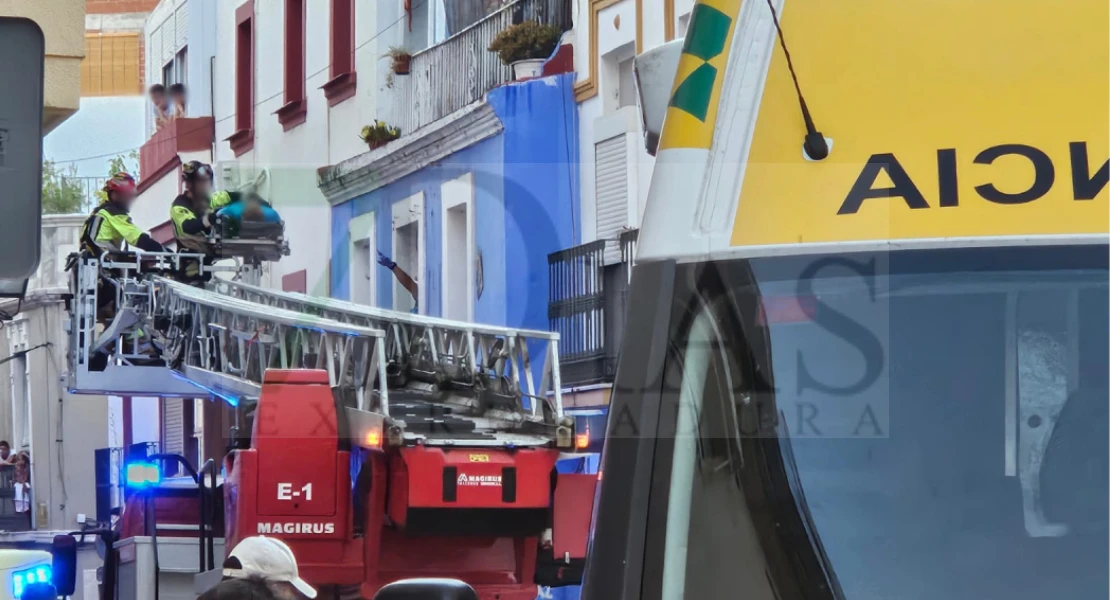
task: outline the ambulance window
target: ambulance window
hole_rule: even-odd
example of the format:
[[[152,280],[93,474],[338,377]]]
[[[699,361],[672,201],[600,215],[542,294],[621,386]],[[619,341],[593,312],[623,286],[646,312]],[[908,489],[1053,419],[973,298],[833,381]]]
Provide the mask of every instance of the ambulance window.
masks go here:
[[[723,291],[697,290],[711,299],[685,311],[689,326],[676,326],[664,374],[664,396],[655,455],[642,588],[644,600],[720,598],[842,600],[880,598],[975,600],[986,599],[1107,598],[1107,503],[1110,499],[1108,437],[1110,313],[1106,246],[1045,248],[983,248],[843,256],[779,257],[698,266],[702,272],[722,272]],[[798,285],[820,263],[822,274]]]
[[[739,483],[738,471],[744,459],[740,450],[738,404],[745,403],[747,382],[735,362],[737,344],[743,344],[736,328],[717,318],[713,309],[707,306],[697,315],[681,348],[668,363],[668,378],[677,383],[664,398],[664,411],[670,415],[659,434],[670,448],[672,468],[666,506],[662,572],[658,598],[670,600],[735,597],[737,579],[749,582],[744,597],[754,600],[775,598],[768,584],[758,538],[754,533],[752,516]],[[709,573],[729,574],[725,576],[705,576]]]

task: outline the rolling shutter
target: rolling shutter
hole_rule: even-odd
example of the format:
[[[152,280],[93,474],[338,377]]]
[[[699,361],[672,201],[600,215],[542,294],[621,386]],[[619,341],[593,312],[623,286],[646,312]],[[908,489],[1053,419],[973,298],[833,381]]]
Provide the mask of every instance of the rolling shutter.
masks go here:
[[[175,15],[176,42],[175,53],[186,45],[188,32],[188,3],[182,3],[177,9]]]
[[[166,18],[166,20],[162,26],[162,46],[159,64],[164,65],[174,58],[176,52],[177,35],[176,30],[176,23],[174,17]]]
[[[159,27],[152,31],[150,37],[147,48],[147,61],[150,66],[149,75],[148,79],[152,82],[161,82],[161,70],[163,63],[161,59],[162,52],[163,28]]]
[[[183,455],[185,448],[185,434],[184,429],[185,421],[184,417],[185,401],[181,399],[172,399],[168,398],[163,400],[163,452],[169,454],[176,454]]]
[[[619,263],[621,259],[619,244],[615,243],[619,233],[627,226],[628,212],[628,154],[627,133],[595,143],[595,187],[596,209],[596,239],[615,240],[607,245],[604,254],[605,265]]]

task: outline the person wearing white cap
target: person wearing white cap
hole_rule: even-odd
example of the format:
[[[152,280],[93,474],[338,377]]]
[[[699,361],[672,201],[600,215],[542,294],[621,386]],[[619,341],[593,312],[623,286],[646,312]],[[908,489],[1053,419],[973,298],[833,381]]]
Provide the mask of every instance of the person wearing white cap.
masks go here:
[[[300,577],[295,556],[289,546],[279,539],[265,536],[256,536],[243,539],[234,548],[223,565],[223,578],[241,579],[262,578],[275,587],[284,587],[286,592],[293,592],[287,588],[291,587],[304,598],[313,599],[317,598],[317,591]],[[288,596],[292,600],[296,600],[299,596]]]

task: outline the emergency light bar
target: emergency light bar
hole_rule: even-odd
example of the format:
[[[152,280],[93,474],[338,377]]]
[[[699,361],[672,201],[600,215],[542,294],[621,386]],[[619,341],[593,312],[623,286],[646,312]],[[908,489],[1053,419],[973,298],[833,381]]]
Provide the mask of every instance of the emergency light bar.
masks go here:
[[[137,462],[126,465],[125,471],[126,473],[125,479],[127,488],[144,488],[158,485],[161,481],[161,473],[159,467],[156,463],[148,462]]]
[[[52,568],[48,565],[40,565],[20,571],[17,571],[12,574],[12,584],[13,596],[17,599],[22,598],[27,587],[34,584],[51,584],[53,577]]]

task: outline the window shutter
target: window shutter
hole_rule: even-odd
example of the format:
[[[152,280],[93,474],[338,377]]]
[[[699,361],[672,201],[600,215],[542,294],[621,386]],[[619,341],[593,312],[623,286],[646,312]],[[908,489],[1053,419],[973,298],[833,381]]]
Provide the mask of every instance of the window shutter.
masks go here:
[[[184,400],[167,398],[164,402],[163,419],[163,453],[183,455],[185,450],[184,413]]]
[[[153,82],[161,82],[161,69],[164,62],[162,59],[163,27],[158,27],[151,33],[148,50],[148,61],[152,68],[149,79]]]
[[[172,60],[176,53],[176,23],[173,17],[166,19],[162,27],[162,46],[160,64],[163,65]]]
[[[176,10],[175,17],[176,42],[175,53],[187,44],[188,31],[188,3],[184,3]]]
[[[596,209],[596,239],[616,240],[620,232],[627,226],[628,204],[628,151],[627,134],[625,133],[595,144],[595,187]],[[606,244],[604,256],[604,264],[615,264],[621,261],[619,243]]]
[[[106,34],[88,34],[86,38],[85,51],[86,55],[81,64],[81,96],[130,96],[142,93],[140,71],[142,67],[139,58],[139,36],[135,34]]]

